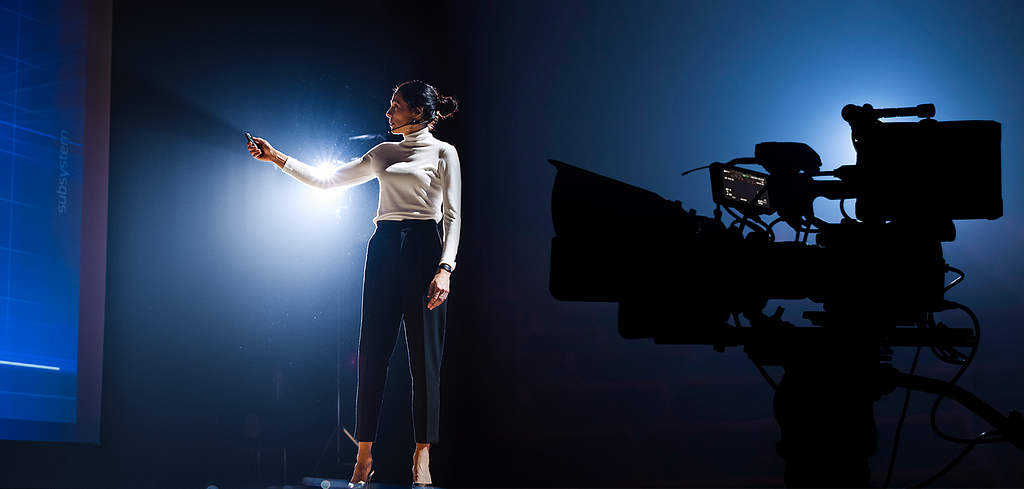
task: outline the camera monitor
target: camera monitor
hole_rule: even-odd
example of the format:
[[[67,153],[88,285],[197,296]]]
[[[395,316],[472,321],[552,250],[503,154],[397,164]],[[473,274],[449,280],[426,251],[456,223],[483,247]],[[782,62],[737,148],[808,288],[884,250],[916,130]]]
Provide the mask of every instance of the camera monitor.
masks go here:
[[[713,200],[716,204],[736,208],[745,213],[770,214],[774,212],[770,205],[768,188],[769,174],[762,173],[720,163],[713,163],[710,167]]]

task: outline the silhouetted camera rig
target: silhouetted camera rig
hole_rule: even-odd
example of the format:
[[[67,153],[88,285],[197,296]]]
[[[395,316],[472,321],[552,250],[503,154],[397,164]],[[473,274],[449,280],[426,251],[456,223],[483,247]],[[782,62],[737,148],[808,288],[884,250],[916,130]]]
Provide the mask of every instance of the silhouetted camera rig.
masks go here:
[[[754,156],[708,166],[716,209],[713,217],[702,216],[656,194],[558,161],[548,160],[558,169],[552,196],[553,237],[550,290],[556,300],[619,302],[619,333],[625,338],[653,338],[656,343],[713,345],[716,350],[741,345],[776,390],[775,410],[783,434],[777,450],[787,463],[786,480],[790,486],[868,485],[867,458],[877,451],[871,403],[900,386],[957,399],[998,430],[964,442],[1009,441],[1024,451],[1024,419],[1014,411],[1007,417],[952,383],[897,372],[889,363],[894,346],[928,347],[942,359],[963,367],[974,357],[980,332],[976,317],[967,307],[944,300],[944,294],[964,277],[943,260],[941,243],[955,240],[954,220],[1001,218],[1000,124],[993,121],[936,121],[934,105],[881,110],[868,106],[847,105],[841,113],[851,128],[857,163],[822,172],[820,156],[805,143],[767,142],[755,145]],[[770,299],[809,299],[824,309],[804,312],[811,325],[798,327],[782,319],[782,307],[769,316],[763,311]],[[828,223],[814,216],[813,201],[819,197],[838,201],[844,217],[839,223]],[[974,322],[974,328],[948,328],[933,315],[951,309],[962,309]],[[777,387],[761,365],[782,365],[787,371]],[[796,233],[793,241],[778,241],[774,228],[783,221]],[[880,122],[881,117],[921,117],[917,122]],[[856,199],[856,219],[848,216],[845,200]],[[723,221],[722,208],[734,218],[728,227]],[[763,173],[740,165],[760,165]],[[946,284],[950,271],[960,276]],[[769,224],[761,217],[778,214]]]

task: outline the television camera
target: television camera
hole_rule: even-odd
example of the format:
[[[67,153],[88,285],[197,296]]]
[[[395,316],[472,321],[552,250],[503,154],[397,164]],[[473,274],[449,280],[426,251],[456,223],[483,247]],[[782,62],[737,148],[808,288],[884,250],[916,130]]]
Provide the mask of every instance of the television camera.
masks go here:
[[[776,390],[775,412],[783,434],[776,451],[786,460],[786,483],[791,486],[868,486],[870,476],[866,460],[878,450],[871,403],[900,386],[953,398],[992,423],[1003,439],[1024,450],[1024,419],[1016,411],[1004,416],[955,384],[897,372],[889,363],[894,346],[927,347],[951,363],[965,367],[974,356],[980,332],[976,317],[967,307],[945,300],[943,295],[963,278],[962,272],[944,262],[941,243],[955,240],[954,220],[1001,218],[1000,124],[993,121],[936,121],[931,103],[908,108],[879,109],[848,104],[841,113],[850,126],[857,163],[822,172],[819,154],[804,143],[766,142],[755,145],[754,156],[708,165],[715,213],[704,217],[652,192],[550,159],[557,170],[552,196],[553,239],[549,290],[557,300],[619,302],[618,332],[626,339],[651,338],[657,343],[711,345],[717,350],[740,345]],[[799,327],[782,319],[782,307],[767,315],[764,310],[771,299],[809,299],[823,309],[803,313],[811,325]],[[836,224],[814,216],[813,201],[820,197],[838,201],[844,218]],[[972,318],[974,328],[951,328],[935,320],[935,313],[959,308]],[[779,240],[774,228],[782,221],[796,233],[792,241]],[[777,386],[762,365],[782,365],[786,372]],[[915,122],[882,122],[883,117],[919,117]],[[844,205],[856,198],[855,217],[850,217]],[[728,226],[723,220],[723,210],[733,218]],[[959,276],[947,285],[948,272]]]

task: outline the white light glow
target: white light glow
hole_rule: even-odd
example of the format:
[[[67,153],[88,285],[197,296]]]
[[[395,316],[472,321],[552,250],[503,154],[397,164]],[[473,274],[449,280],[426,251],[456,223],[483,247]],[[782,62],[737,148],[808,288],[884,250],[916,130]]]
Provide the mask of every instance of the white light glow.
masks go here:
[[[316,168],[315,176],[318,180],[323,181],[327,181],[332,179],[336,173],[338,166],[334,164],[327,162],[321,162]]]
[[[338,205],[342,200],[341,196],[345,194],[347,187],[337,187],[329,186],[325,188],[311,187],[306,187],[304,193],[309,199],[308,203],[318,209],[329,212],[333,215],[338,208],[346,206]],[[311,176],[321,182],[329,182],[336,178],[337,172],[342,162],[332,155],[325,154],[314,160]]]

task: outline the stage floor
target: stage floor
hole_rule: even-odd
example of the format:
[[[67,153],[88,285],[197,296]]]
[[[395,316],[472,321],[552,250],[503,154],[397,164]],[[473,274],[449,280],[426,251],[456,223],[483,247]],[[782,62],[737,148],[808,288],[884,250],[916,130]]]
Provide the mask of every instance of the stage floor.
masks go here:
[[[279,489],[299,489],[302,487],[318,487],[322,489],[338,488],[347,489],[349,486],[349,481],[341,479],[324,479],[307,477],[302,480],[303,486],[283,486]],[[405,489],[420,486],[406,485],[401,485],[371,482],[365,485],[357,485],[355,489]],[[438,486],[429,486],[435,489],[444,489]],[[267,488],[270,489],[278,489],[276,488]]]

